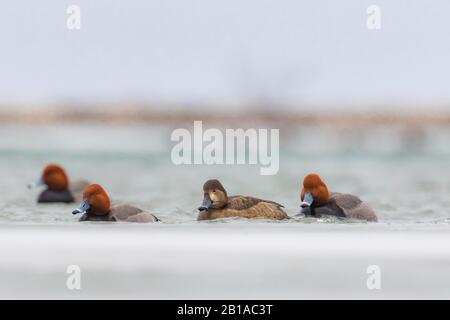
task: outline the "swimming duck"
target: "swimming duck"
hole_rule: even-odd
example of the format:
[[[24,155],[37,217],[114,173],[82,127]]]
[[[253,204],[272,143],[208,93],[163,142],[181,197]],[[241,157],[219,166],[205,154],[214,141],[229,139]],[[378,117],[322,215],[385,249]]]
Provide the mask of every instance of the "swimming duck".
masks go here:
[[[262,218],[279,220],[288,218],[287,214],[282,210],[283,206],[275,202],[260,199],[248,196],[228,196],[226,191],[220,182],[214,179],[215,180],[208,180],[203,186],[204,197],[202,205],[197,209],[200,211],[197,220],[207,220],[230,217],[242,217],[252,219]]]
[[[306,175],[303,181],[303,186],[300,194],[302,211],[300,212],[308,216],[332,215],[334,216],[372,221],[377,222],[377,216],[367,203],[363,202],[358,197],[353,195],[334,192],[329,192],[327,187],[320,177],[320,176],[314,173]]]
[[[80,221],[115,221],[138,222],[155,222],[160,221],[157,217],[152,214],[135,207],[126,204],[110,205],[110,199],[106,191],[98,184],[91,184],[86,187],[83,192],[83,200],[80,207],[72,212],[74,214],[83,213],[79,220]]]
[[[67,174],[63,167],[57,164],[50,163],[45,166],[39,179],[33,183],[28,184],[29,188],[42,186],[44,185],[48,187],[40,194],[37,201],[39,203],[56,203],[54,202],[70,203],[81,200],[82,192],[85,186],[89,184],[88,182],[81,180],[69,183],[69,179]]]

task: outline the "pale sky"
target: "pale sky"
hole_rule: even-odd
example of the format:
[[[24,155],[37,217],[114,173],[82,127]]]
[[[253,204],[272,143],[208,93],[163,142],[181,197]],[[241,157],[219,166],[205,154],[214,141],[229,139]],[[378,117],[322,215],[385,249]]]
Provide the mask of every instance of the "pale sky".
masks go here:
[[[389,0],[377,1],[355,0],[276,1],[252,0],[136,0],[124,1],[102,0],[47,0],[33,1],[11,0],[0,3],[0,103],[29,103],[93,101],[114,101],[169,102],[184,105],[199,103],[242,104],[256,103],[348,105],[369,106],[380,104],[450,104],[450,0]],[[81,7],[81,29],[69,31],[66,26],[67,8],[72,3]],[[369,30],[366,26],[367,6],[377,4],[381,10],[381,30]]]

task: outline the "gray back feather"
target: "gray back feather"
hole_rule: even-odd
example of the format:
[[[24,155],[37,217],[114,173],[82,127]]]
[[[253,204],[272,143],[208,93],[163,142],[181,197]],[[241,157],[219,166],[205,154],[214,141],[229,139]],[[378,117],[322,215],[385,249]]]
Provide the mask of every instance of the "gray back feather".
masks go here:
[[[368,204],[362,201],[356,196],[348,194],[338,193],[330,193],[330,202],[334,201],[338,207],[342,209],[346,217],[350,218],[359,219],[364,219],[370,221],[377,221],[377,218],[374,212],[369,206]]]

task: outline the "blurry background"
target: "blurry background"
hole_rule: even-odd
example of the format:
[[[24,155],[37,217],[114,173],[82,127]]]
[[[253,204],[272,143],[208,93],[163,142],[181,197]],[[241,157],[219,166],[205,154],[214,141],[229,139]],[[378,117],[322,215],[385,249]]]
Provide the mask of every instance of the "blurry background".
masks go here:
[[[395,108],[405,110],[418,106],[449,111],[450,44],[448,40],[450,2],[444,0],[428,1],[375,1],[381,10],[381,30],[371,30],[366,27],[367,9],[374,1],[347,0],[343,1],[269,1],[265,0],[231,1],[174,0],[168,1],[113,1],[109,0],[37,1],[2,1],[0,15],[1,62],[0,101],[4,110],[12,105],[26,107],[54,104],[75,107],[79,104],[103,103],[105,108],[110,104],[132,103],[147,104],[149,108],[165,108],[169,105],[180,108],[209,105],[225,105],[240,110],[252,107],[298,111],[306,107],[340,109],[374,110]],[[66,9],[71,3],[81,7],[81,30],[68,30]]]

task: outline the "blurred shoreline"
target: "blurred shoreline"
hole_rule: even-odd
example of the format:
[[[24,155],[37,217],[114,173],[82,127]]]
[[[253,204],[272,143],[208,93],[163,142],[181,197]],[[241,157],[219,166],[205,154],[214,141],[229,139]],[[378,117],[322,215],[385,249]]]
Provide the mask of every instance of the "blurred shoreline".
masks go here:
[[[356,127],[392,126],[398,125],[416,127],[450,127],[450,111],[428,108],[411,108],[411,110],[391,108],[373,108],[380,111],[356,110],[334,110],[307,108],[303,107],[293,111],[280,108],[280,110],[268,110],[264,108],[248,108],[244,111],[230,109],[226,106],[210,106],[186,108],[176,108],[172,107],[164,108],[157,108],[133,106],[119,106],[93,105],[89,107],[75,108],[63,106],[24,108],[0,107],[0,123],[46,124],[65,123],[84,123],[94,122],[112,124],[141,124],[174,125],[190,123],[196,120],[201,120],[210,124],[222,125],[229,124],[248,126],[262,123],[280,127],[291,126],[307,126],[316,125],[320,126],[343,127],[349,126]]]

